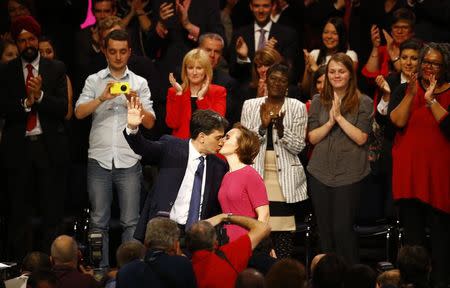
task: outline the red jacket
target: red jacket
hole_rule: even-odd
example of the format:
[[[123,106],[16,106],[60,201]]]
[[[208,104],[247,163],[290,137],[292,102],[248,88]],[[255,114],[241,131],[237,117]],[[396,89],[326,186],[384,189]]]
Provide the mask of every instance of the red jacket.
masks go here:
[[[190,137],[190,121],[192,113],[191,108],[191,96],[190,89],[186,89],[181,95],[176,95],[176,90],[172,87],[168,89],[166,109],[166,123],[168,127],[172,129],[172,135],[181,138],[186,139]],[[226,110],[226,89],[221,86],[210,84],[207,92],[202,100],[197,100],[196,102],[198,109],[206,110],[209,109],[215,111],[224,117]]]

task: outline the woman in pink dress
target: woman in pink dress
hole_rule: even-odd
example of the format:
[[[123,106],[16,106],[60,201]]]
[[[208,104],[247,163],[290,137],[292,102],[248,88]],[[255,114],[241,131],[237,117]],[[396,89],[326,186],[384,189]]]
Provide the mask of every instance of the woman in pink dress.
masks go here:
[[[240,124],[236,123],[233,128],[226,134],[222,148],[219,152],[226,158],[230,169],[228,173],[224,176],[218,196],[223,213],[231,213],[251,217],[263,222],[268,223],[269,219],[269,203],[266,189],[263,179],[255,169],[250,166],[253,162],[254,158],[258,155],[260,145],[259,140],[257,135]],[[233,225],[226,225],[227,233],[230,242],[247,233],[245,229],[239,226]]]

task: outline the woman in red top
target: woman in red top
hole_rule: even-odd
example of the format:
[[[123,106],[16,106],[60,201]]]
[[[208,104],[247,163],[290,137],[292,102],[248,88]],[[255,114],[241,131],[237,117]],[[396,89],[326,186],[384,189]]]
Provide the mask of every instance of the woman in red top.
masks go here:
[[[226,111],[226,89],[221,86],[210,84],[212,77],[212,67],[208,55],[202,50],[197,48],[188,52],[183,59],[181,75],[182,79],[182,85],[178,83],[171,72],[169,76],[169,80],[172,86],[168,91],[167,100],[166,123],[168,127],[172,129],[172,135],[185,139],[190,137],[189,129],[189,125],[192,113],[197,109],[208,110],[212,110],[224,116]]]
[[[400,8],[393,13],[394,19],[391,28],[391,35],[383,29],[382,32],[376,25],[372,25],[371,32],[371,37],[373,48],[368,60],[362,70],[362,74],[368,79],[374,80],[379,74],[385,77],[392,71],[401,71],[400,58],[400,51],[399,46],[405,41],[412,38],[414,29],[415,20],[415,16],[413,12],[406,8]],[[381,46],[381,32],[383,33],[386,40],[386,45]]]
[[[393,163],[393,191],[394,199],[398,200],[401,221],[404,228],[404,243],[410,245],[423,245],[425,240],[425,226],[429,225],[431,236],[431,245],[433,264],[433,271],[436,278],[435,288],[439,282],[448,283],[450,272],[449,258],[450,254],[450,236],[448,232],[450,228],[450,142],[444,135],[449,132],[440,123],[447,116],[450,103],[450,73],[449,65],[450,53],[443,44],[430,43],[424,47],[419,58],[419,63],[418,77],[412,76],[408,84],[399,87],[394,94],[390,102],[388,111],[391,121],[401,129],[396,135],[392,151]]]

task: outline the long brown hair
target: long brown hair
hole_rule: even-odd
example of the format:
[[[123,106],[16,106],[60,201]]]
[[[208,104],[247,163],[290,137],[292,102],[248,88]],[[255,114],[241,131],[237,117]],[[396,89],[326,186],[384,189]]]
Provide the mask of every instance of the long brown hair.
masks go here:
[[[322,105],[329,109],[331,108],[334,95],[334,89],[331,84],[328,77],[329,66],[332,61],[343,64],[345,68],[349,71],[350,76],[345,95],[342,100],[341,107],[341,113],[344,114],[349,113],[353,113],[357,111],[359,106],[360,91],[358,90],[357,85],[356,73],[354,69],[353,62],[350,57],[343,53],[337,53],[332,55],[330,60],[327,65],[325,76],[325,80],[323,93],[321,93],[320,99]]]
[[[279,52],[274,49],[273,49],[266,47],[255,52],[255,55],[253,60],[252,71],[252,80],[250,84],[250,87],[254,88],[258,87],[259,78],[260,78],[258,73],[257,70],[257,65],[262,65],[270,67],[271,66],[275,64],[281,63],[283,59]]]

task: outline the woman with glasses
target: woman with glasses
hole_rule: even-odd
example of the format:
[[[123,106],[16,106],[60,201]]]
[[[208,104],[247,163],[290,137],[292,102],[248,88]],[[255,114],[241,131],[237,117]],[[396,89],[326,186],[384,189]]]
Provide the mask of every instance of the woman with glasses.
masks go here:
[[[255,159],[254,167],[263,178],[268,194],[270,210],[270,219],[269,223],[272,229],[271,237],[274,244],[276,253],[279,258],[291,257],[293,246],[294,231],[296,230],[295,217],[296,212],[308,197],[306,189],[306,176],[302,165],[297,155],[305,146],[305,139],[307,119],[307,112],[304,104],[298,100],[286,97],[286,93],[289,83],[289,70],[287,66],[282,64],[275,64],[266,72],[267,96],[248,100],[244,102],[241,119],[242,124],[258,134],[260,149]]]
[[[433,265],[433,272],[436,281],[449,281],[450,269],[449,261],[450,257],[450,233],[450,168],[450,143],[447,137],[449,128],[442,125],[444,118],[448,117],[450,102],[450,54],[448,48],[442,44],[430,43],[422,49],[419,59],[418,76],[412,76],[408,84],[404,84],[397,89],[390,102],[388,111],[391,121],[400,129],[396,135],[392,151],[393,163],[393,190],[394,200],[398,200],[401,222],[404,229],[404,244],[413,245],[425,245],[425,226],[430,227]]]
[[[399,46],[405,41],[409,39],[413,36],[414,26],[416,17],[412,11],[406,8],[400,8],[393,13],[393,23],[391,27],[391,34],[384,30],[380,30],[376,25],[372,25],[371,30],[371,37],[373,48],[368,60],[362,70],[362,74],[369,80],[374,80],[379,75],[387,76],[390,71],[401,71],[400,58],[400,51]],[[381,40],[384,35],[386,41],[386,45],[381,45]]]

